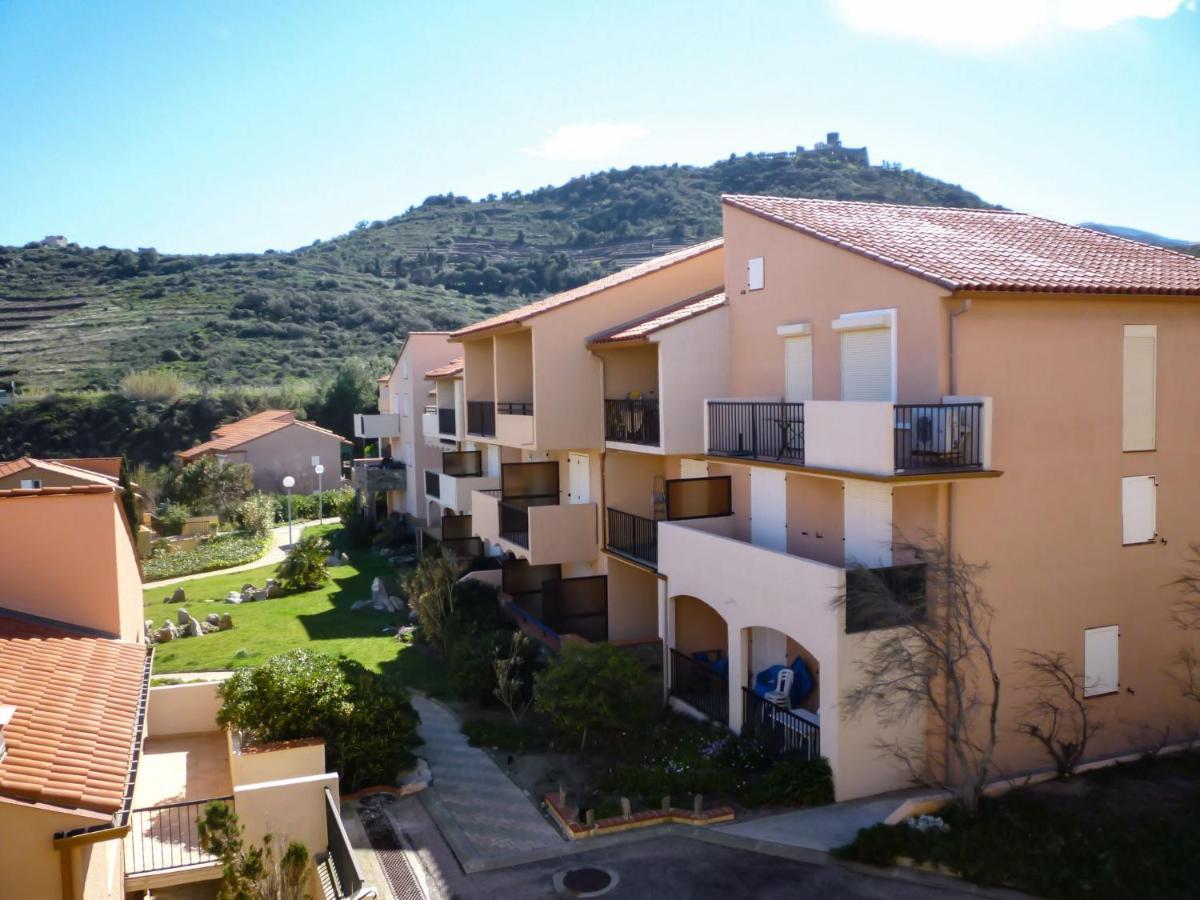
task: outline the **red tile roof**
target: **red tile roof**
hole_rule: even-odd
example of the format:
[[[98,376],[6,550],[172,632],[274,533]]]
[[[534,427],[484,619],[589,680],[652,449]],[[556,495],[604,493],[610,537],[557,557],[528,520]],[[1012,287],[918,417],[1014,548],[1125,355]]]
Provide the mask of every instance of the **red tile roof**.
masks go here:
[[[0,764],[0,797],[110,814],[120,810],[128,788],[133,748],[138,740],[144,687],[148,678],[147,648],[139,644],[84,635],[68,628],[0,613],[0,703],[17,707],[3,734],[8,750]]]
[[[336,437],[342,443],[351,443],[333,432],[308,422],[297,420],[291,410],[266,410],[235,422],[220,426],[214,430],[212,439],[189,449],[177,452],[177,456],[184,460],[191,460],[207,453],[214,453],[236,448],[255,439],[293,425],[299,426]]]
[[[9,476],[23,471],[40,469],[72,477],[77,478],[84,484],[100,484],[110,486],[117,483],[115,479],[93,470],[71,464],[64,460],[46,460],[27,457],[7,462],[0,462],[0,478]]]
[[[453,340],[508,325],[514,325],[562,306],[699,256],[720,249],[724,239],[718,238],[680,249],[619,271],[572,289],[498,315],[455,331],[451,336]]]
[[[924,278],[950,290],[1200,295],[1200,259],[1080,227],[1012,211],[924,207],[858,202],[737,195],[725,195],[724,203]]]
[[[446,365],[436,368],[430,370],[425,373],[425,378],[432,379],[454,376],[462,373],[464,369],[464,360],[462,356],[454,359]]]
[[[726,297],[723,290],[717,289],[650,313],[589,337],[587,343],[592,344],[612,343],[639,340],[644,340],[651,334],[726,305]]]

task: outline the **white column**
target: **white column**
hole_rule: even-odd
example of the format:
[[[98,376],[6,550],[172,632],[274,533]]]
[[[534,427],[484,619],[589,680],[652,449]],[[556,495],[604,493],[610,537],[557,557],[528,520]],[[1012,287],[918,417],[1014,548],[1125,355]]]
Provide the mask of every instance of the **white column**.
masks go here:
[[[746,684],[747,646],[748,631],[730,625],[728,636],[728,654],[729,728],[737,734],[741,731],[743,711],[742,689]]]

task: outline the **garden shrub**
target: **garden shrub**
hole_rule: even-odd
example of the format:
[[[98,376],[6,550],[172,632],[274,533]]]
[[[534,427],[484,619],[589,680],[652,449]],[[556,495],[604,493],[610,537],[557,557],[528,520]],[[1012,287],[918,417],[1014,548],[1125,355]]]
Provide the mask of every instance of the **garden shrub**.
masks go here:
[[[270,498],[263,494],[257,492],[239,504],[236,510],[236,519],[241,528],[251,534],[258,535],[265,535],[269,533],[274,523],[274,505]]]
[[[463,570],[450,554],[425,555],[405,582],[408,605],[417,617],[424,640],[431,646],[443,653],[448,653],[455,632],[452,626],[453,609],[455,600],[455,585]]]
[[[401,515],[393,512],[381,523],[379,529],[371,541],[373,545],[388,548],[399,547],[413,543],[414,535],[412,530]]]
[[[588,736],[618,738],[621,734],[645,726],[655,706],[649,687],[649,675],[643,667],[608,643],[590,644],[568,643],[546,668],[535,677],[535,708],[550,718],[556,730],[565,737],[579,739],[581,749],[586,748]]]
[[[211,455],[205,455],[188,465],[170,470],[163,488],[163,496],[168,501],[183,504],[200,515],[217,515],[223,519],[230,519],[235,508],[247,497],[253,493],[251,465],[224,462]]]
[[[171,536],[180,534],[186,521],[192,517],[192,511],[185,505],[177,503],[167,504],[163,512],[158,516],[160,532],[165,535]]]
[[[450,686],[460,698],[482,705],[488,704],[494,699],[493,694],[496,685],[495,662],[497,651],[507,644],[508,634],[495,631],[468,631],[453,637],[447,657]]]
[[[164,547],[157,548],[154,555],[142,562],[143,578],[148,582],[206,572],[252,562],[264,556],[271,543],[264,537],[238,533],[220,536],[201,542],[195,549],[172,552]]]
[[[815,760],[783,758],[777,761],[760,777],[752,783],[741,799],[745,804],[753,806],[775,805],[792,806],[811,806],[832,803],[834,799],[832,773],[827,760],[823,757]]]
[[[223,703],[217,721],[223,727],[232,727],[256,741],[269,742],[318,737],[325,739],[327,765],[340,774],[346,792],[372,785],[393,784],[398,773],[412,763],[411,749],[418,743],[416,728],[418,720],[405,689],[392,678],[372,672],[355,660],[298,649],[273,657],[255,668],[237,670],[219,689]]]
[[[348,511],[352,510],[354,493],[351,488],[339,488],[311,494],[292,493],[292,502],[292,521],[316,519],[320,514],[327,518],[344,516]],[[275,523],[282,524],[288,521],[287,493],[268,495],[273,504]],[[336,476],[332,476],[330,480],[336,481]],[[327,476],[331,466],[327,466]]]
[[[359,549],[365,549],[371,546],[372,537],[374,529],[370,521],[362,512],[353,509],[341,515],[342,531],[351,547]]]
[[[326,562],[331,552],[330,544],[322,537],[316,534],[309,533],[303,535],[291,548],[277,569],[276,573],[282,586],[286,589],[296,591],[313,590],[328,581],[329,575]]]
[[[471,746],[486,747],[509,753],[527,752],[539,749],[545,746],[545,741],[541,733],[532,725],[480,720],[471,720],[463,723],[461,730]]]
[[[471,578],[458,581],[453,588],[453,598],[449,626],[451,631],[461,633],[468,630],[511,631],[516,627],[514,621],[499,603],[497,588],[491,584]]]

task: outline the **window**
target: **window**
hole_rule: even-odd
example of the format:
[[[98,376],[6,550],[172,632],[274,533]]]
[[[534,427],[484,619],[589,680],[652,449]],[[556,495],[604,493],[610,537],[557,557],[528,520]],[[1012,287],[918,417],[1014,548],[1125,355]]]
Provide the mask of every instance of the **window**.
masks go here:
[[[1124,330],[1123,367],[1123,422],[1122,447],[1124,451],[1155,450],[1156,413],[1156,359],[1157,325],[1125,325]]]
[[[784,398],[786,402],[804,402],[812,399],[812,349],[811,326],[807,323],[779,326],[776,330],[778,335],[784,338],[785,382]]]
[[[1156,498],[1157,480],[1155,475],[1126,477],[1122,479],[1122,544],[1127,545],[1154,542],[1157,536],[1156,523]]]
[[[404,380],[408,380],[410,375],[409,360],[401,360],[401,367],[402,377]]]
[[[765,284],[764,265],[764,259],[760,257],[749,259],[747,266],[748,289],[754,291],[763,289]]]
[[[20,483],[20,488],[24,490],[39,490],[43,487],[41,479],[22,479]]]
[[[1084,634],[1084,697],[1113,693],[1119,689],[1119,668],[1118,664],[1119,626],[1114,625],[1085,629]]]
[[[411,395],[405,393],[402,397],[402,415],[407,417],[411,415]]]

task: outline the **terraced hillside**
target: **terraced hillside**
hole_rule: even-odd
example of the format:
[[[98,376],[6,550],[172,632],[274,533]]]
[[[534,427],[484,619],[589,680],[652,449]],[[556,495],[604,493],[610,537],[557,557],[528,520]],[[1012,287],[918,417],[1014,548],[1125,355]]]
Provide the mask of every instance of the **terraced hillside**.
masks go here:
[[[321,376],[346,357],[388,357],[409,330],[455,327],[720,232],[720,194],[738,192],[976,207],[985,205],[976,194],[912,171],[861,165],[849,159],[808,154],[757,154],[727,159],[707,167],[655,166],[598,173],[525,194],[518,192],[473,201],[452,195],[436,196],[392,219],[361,224],[347,234],[294,251],[212,256],[171,256],[148,250],[39,246],[0,248],[0,380],[43,389],[111,388],[130,370],[163,364],[197,385],[272,383],[288,376]]]

